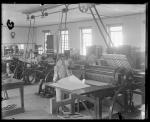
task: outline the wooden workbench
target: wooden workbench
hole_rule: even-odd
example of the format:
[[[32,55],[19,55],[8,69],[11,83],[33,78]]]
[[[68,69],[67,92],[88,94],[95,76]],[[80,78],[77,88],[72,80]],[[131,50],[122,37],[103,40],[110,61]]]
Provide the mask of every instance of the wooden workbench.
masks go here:
[[[19,88],[20,92],[21,107],[13,109],[14,110],[8,110],[6,111],[7,110],[2,111],[2,117],[4,117],[16,114],[21,113],[25,111],[24,108],[24,90],[23,85],[24,85],[23,81],[17,79],[11,78],[9,78],[2,81],[2,90],[7,90]]]
[[[103,98],[110,96],[113,96],[114,94],[114,92],[116,88],[114,85],[109,84],[107,85],[103,85],[105,86],[101,85],[103,86],[90,85],[90,87],[83,88],[75,90],[69,90],[61,88],[61,90],[65,91],[69,93],[70,93],[70,97],[71,99],[69,100],[58,102],[57,103],[55,99],[51,99],[50,102],[50,106],[51,112],[49,113],[54,114],[56,114],[56,110],[58,106],[63,105],[70,103],[71,103],[71,113],[74,114],[75,110],[75,99],[80,100],[78,99],[83,100],[87,100],[94,104],[94,114],[95,112],[94,118],[99,119],[103,118],[102,117],[102,102]],[[47,84],[47,86],[51,87],[55,87],[51,84]],[[93,82],[92,79],[91,82]],[[92,94],[92,98],[91,96]]]

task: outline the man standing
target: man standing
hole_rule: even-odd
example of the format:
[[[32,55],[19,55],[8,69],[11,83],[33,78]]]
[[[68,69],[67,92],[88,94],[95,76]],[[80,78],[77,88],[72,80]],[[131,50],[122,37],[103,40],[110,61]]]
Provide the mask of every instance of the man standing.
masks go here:
[[[56,65],[54,68],[54,73],[53,82],[56,82],[61,79],[69,76],[73,74],[72,73],[68,68],[69,68],[71,64],[71,59],[70,61],[69,56],[65,55],[66,56],[60,55],[59,55]],[[56,101],[61,101],[63,98],[64,100],[63,95],[64,95],[62,90],[60,88],[56,88]],[[60,107],[59,112],[63,112],[63,108],[61,108]]]

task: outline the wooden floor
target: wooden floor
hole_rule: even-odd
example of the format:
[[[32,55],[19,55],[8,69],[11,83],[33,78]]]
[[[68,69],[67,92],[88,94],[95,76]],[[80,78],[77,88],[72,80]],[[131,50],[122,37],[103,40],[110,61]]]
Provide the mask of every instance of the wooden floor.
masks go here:
[[[24,87],[24,97],[25,107],[25,111],[26,112],[15,115],[7,117],[2,118],[5,119],[62,119],[56,116],[52,115],[49,114],[49,100],[48,98],[44,98],[40,96],[34,94],[37,93],[38,87],[38,85],[28,85]],[[13,89],[8,91],[9,99],[7,100],[2,101],[2,105],[3,107],[8,105],[9,104],[17,104],[17,106],[20,106],[19,90],[17,89]],[[126,119],[131,118],[135,119],[139,119],[142,118],[138,115],[136,116],[130,115],[132,116],[128,115],[127,117],[126,115]],[[133,101],[136,101],[136,104],[140,104],[141,103],[140,96],[139,97],[138,95],[134,97],[135,100]],[[103,107],[103,116],[107,116],[108,114],[108,108]],[[82,119],[92,119],[92,117],[88,115],[84,110],[82,113],[82,114],[87,115]],[[106,104],[107,104],[107,102],[103,102]],[[81,119],[80,117],[79,119]],[[109,102],[108,103],[109,105]]]

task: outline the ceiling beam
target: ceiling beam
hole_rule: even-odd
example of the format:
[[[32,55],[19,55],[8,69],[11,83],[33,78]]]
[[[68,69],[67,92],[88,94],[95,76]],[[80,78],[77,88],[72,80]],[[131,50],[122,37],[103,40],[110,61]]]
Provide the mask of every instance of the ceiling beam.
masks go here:
[[[44,10],[51,9],[61,6],[65,5],[63,4],[46,4],[35,8],[27,9],[29,10],[25,10],[21,13],[26,14],[30,14],[38,12]]]

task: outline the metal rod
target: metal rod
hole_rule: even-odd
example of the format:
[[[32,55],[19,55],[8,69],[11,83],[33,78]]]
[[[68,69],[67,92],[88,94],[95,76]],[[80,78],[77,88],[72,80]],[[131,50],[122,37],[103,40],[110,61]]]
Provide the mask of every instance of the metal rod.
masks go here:
[[[102,30],[101,30],[97,21],[95,17],[91,8],[89,8],[90,11],[94,19],[95,23],[96,23],[99,30],[102,36],[107,47],[109,48],[109,45],[107,43],[107,39],[106,41],[104,34],[103,36]]]
[[[65,33],[64,35],[64,40],[61,41],[64,41],[64,43],[61,43],[64,47],[65,49],[65,44],[64,46],[65,41]],[[65,28],[66,30],[66,15],[67,11],[65,14]],[[64,52],[63,47],[62,49],[63,54]],[[63,31],[65,32],[65,30]]]
[[[65,14],[65,28],[66,30],[66,26],[67,16],[67,11]]]
[[[58,32],[59,30],[58,34],[59,32],[58,42],[58,46],[57,59],[58,61],[58,55],[60,43],[61,35],[62,22],[63,18],[63,11],[61,17],[61,22],[59,26],[59,28]],[[62,51],[62,48],[61,49]]]
[[[33,31],[32,40],[32,48],[33,50],[33,45],[34,35],[33,37],[34,33],[34,27],[35,23],[35,19],[34,17],[33,28],[32,26]]]
[[[111,16],[101,15],[99,16],[108,17],[106,18],[111,17],[113,16]],[[86,12],[85,14],[92,14],[87,12]],[[96,15],[95,13],[94,15]]]
[[[27,50],[29,41],[29,37],[31,26],[31,21],[30,19],[30,24],[28,34],[27,47],[26,45],[25,57],[26,59]]]
[[[52,6],[48,4],[46,5],[44,5],[36,8],[32,8],[32,10],[28,9],[30,10],[26,10],[21,13],[26,14],[30,14],[44,10],[44,11],[49,9],[53,9],[59,7],[59,6],[63,6],[65,4],[56,5],[55,3],[55,6]]]
[[[63,26],[63,22],[62,24],[63,19],[63,15],[64,13],[62,11],[62,18],[60,30],[60,39],[59,43],[60,41],[61,50],[62,52],[62,37],[61,33]]]
[[[100,21],[104,29],[104,30],[106,33],[110,41],[110,42],[112,45],[113,47],[113,44],[109,34],[108,33],[102,20],[101,19],[101,18],[94,4],[93,8],[95,9],[96,13],[97,14]]]
[[[48,15],[58,13],[63,12],[61,11],[53,11],[55,12],[48,13]],[[78,7],[76,7],[68,9],[68,11],[76,9],[78,9]],[[36,17],[40,17],[42,15],[36,15],[38,16],[34,16]]]

